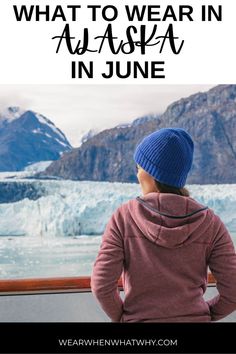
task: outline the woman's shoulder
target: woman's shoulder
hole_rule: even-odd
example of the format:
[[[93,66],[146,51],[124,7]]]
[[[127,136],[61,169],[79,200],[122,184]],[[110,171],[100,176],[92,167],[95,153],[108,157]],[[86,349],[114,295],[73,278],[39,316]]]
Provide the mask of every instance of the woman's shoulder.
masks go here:
[[[138,199],[134,198],[132,199],[131,199],[120,204],[118,208],[116,209],[114,213],[117,214],[127,214],[129,211],[131,206],[132,207],[136,202],[137,204],[137,200]]]
[[[119,205],[115,211],[113,213],[112,217],[116,220],[120,222],[122,222],[123,220],[124,224],[127,220],[127,217],[129,220],[130,215],[134,209],[135,205],[136,203],[137,205],[137,198],[133,198],[133,199],[128,200]]]

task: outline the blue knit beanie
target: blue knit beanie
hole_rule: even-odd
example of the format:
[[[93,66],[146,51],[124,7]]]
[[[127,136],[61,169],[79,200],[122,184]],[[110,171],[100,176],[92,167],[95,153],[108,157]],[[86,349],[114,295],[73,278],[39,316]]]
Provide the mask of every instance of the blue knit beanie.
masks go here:
[[[193,157],[194,145],[191,137],[186,131],[180,128],[163,128],[145,137],[136,148],[134,155],[134,161],[155,179],[160,182],[174,187],[181,188],[185,185],[188,173],[191,169]]]

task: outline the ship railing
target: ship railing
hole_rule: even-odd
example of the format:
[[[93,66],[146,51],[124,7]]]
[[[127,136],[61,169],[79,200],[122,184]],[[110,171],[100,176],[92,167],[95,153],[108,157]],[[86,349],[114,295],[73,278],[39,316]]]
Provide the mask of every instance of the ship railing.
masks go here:
[[[63,293],[68,292],[72,293],[91,292],[91,284],[90,286],[91,278],[88,276],[82,276],[78,277],[74,277],[42,278],[14,279],[0,280],[0,295],[23,295],[34,294]],[[208,286],[216,286],[216,282],[212,274],[210,272],[208,275]],[[118,283],[118,286],[121,291],[123,290],[122,282],[121,278]]]

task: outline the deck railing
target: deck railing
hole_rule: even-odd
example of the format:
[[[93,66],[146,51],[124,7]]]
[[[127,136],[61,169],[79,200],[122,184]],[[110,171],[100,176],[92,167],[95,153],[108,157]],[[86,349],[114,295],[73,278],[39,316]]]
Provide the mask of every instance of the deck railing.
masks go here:
[[[72,292],[76,293],[85,292],[91,292],[90,282],[91,280],[89,276],[82,276],[80,277],[72,277],[50,278],[19,279],[7,280],[0,280],[0,295],[36,294],[43,293],[55,293]],[[208,275],[208,286],[215,286],[215,280],[212,274],[210,272]],[[119,288],[122,290],[122,280],[120,279],[118,283]]]

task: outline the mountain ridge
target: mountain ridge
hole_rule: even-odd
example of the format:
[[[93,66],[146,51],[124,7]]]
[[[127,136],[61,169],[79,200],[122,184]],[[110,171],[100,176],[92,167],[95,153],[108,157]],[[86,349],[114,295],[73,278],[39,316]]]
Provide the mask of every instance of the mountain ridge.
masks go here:
[[[187,182],[204,184],[213,183],[236,183],[236,85],[219,85],[206,92],[200,92],[179,100],[169,105],[164,113],[160,116],[154,115],[154,118],[142,121],[137,126],[117,127],[105,130],[94,136],[79,147],[73,150],[54,162],[46,169],[45,174],[73,180],[89,180],[119,182],[137,182],[133,156],[135,147],[142,139],[146,135],[158,129],[165,127],[178,127],[186,129],[193,137],[195,144],[195,154],[192,168]]]

